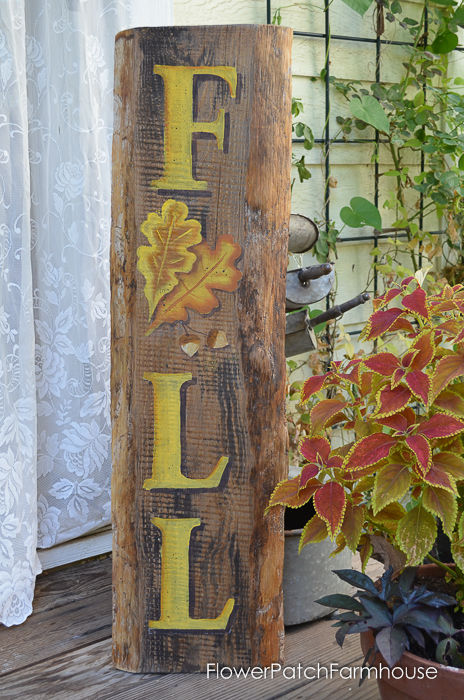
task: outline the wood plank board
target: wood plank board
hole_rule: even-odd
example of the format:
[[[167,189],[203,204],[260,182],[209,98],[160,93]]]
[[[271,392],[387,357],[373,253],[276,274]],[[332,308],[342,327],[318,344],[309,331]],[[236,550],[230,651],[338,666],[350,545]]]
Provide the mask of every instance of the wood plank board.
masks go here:
[[[51,662],[42,662],[8,675],[2,681],[2,693],[11,700],[22,698],[44,698],[52,697],[59,700],[71,697],[75,700],[87,698],[137,700],[143,700],[149,695],[167,700],[207,698],[211,700],[233,700],[245,696],[250,700],[266,700],[279,697],[292,698],[343,699],[349,696],[366,700],[378,700],[377,686],[373,680],[367,681],[360,690],[356,683],[338,678],[314,680],[291,678],[292,668],[320,663],[327,664],[329,659],[343,666],[358,665],[362,663],[358,640],[349,639],[342,650],[334,645],[332,628],[329,621],[325,620],[314,624],[304,625],[289,631],[287,635],[288,652],[286,656],[287,678],[280,673],[271,679],[235,678],[227,679],[207,678],[206,674],[132,674],[114,669],[111,660],[111,644],[109,639],[60,655]],[[309,659],[308,648],[314,649]]]
[[[81,600],[88,601],[90,595],[107,594],[111,589],[111,569],[112,565],[111,556],[107,555],[98,559],[76,562],[72,565],[46,572],[37,577],[33,607],[33,616],[29,619],[28,624],[40,613],[49,610],[55,610],[63,605],[68,605]]]
[[[228,665],[268,664],[281,658],[283,634],[281,581],[283,564],[282,513],[277,509],[263,516],[273,489],[286,473],[285,382],[285,277],[290,209],[291,119],[290,63],[292,31],[278,26],[130,28],[116,38],[111,267],[112,271],[112,339],[113,501],[114,661],[119,668],[138,672],[199,671],[211,660]]]
[[[68,700],[99,699],[144,700],[148,697],[157,697],[169,700],[206,698],[210,700],[232,700],[244,697],[250,700],[269,700],[282,697],[294,700],[344,700],[351,697],[361,700],[379,700],[376,681],[368,681],[359,689],[356,683],[337,678],[315,680],[287,679],[279,674],[273,679],[208,679],[205,674],[134,674],[114,669],[111,658],[110,617],[111,603],[109,592],[111,584],[110,559],[79,563],[38,577],[37,592],[33,615],[19,628],[0,628],[0,660],[13,645],[16,654],[8,656],[10,671],[2,676],[0,683],[0,698],[7,700]],[[335,644],[331,620],[326,619],[287,629],[285,665],[294,667],[335,662],[340,665],[361,664],[361,657],[358,638],[347,638],[342,650]],[[44,617],[48,620],[41,638],[37,632]],[[54,641],[52,649],[44,652],[51,634]],[[98,628],[103,638],[95,642],[95,632]],[[76,635],[76,606],[80,617]],[[28,640],[32,632],[34,644]]]

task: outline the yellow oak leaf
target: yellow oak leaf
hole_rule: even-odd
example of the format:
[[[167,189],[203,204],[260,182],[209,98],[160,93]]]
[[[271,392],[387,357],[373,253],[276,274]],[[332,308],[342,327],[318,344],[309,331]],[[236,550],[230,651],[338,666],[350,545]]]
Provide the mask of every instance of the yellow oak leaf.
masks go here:
[[[241,247],[229,234],[223,234],[217,239],[216,248],[213,249],[204,241],[195,248],[197,259],[190,273],[179,275],[179,284],[158,305],[154,319],[147,332],[147,336],[163,323],[170,323],[180,320],[187,320],[188,316],[187,307],[202,314],[207,314],[220,304],[212,290],[235,291],[242,274],[234,265],[241,253]]]
[[[149,319],[151,318],[160,300],[174,289],[179,282],[178,273],[188,273],[192,268],[196,259],[196,255],[188,249],[199,244],[202,240],[200,223],[194,219],[187,219],[188,207],[182,202],[170,199],[164,203],[160,215],[156,213],[149,213],[147,219],[141,224],[141,230],[149,242],[151,246],[139,246],[137,250],[138,259],[137,268],[143,275],[146,281],[144,292],[149,304]]]

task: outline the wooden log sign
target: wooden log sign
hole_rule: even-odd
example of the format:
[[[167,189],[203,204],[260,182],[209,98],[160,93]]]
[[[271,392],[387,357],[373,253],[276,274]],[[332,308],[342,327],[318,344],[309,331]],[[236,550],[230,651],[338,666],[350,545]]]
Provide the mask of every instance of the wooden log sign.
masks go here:
[[[138,672],[202,671],[211,663],[223,666],[266,666],[281,659],[283,636],[281,584],[283,557],[282,513],[263,515],[271,492],[286,471],[285,389],[285,276],[290,208],[291,116],[290,29],[267,26],[136,28],[117,35],[116,46],[111,272],[112,286],[112,372],[114,569],[114,662],[119,669]]]

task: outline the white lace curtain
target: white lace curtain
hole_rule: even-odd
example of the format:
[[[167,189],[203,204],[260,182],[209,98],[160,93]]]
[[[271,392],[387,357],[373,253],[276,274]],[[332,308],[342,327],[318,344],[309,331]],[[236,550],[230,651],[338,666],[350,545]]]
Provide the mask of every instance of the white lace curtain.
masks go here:
[[[109,391],[110,365],[109,260],[113,63],[114,35],[127,26],[172,24],[172,0],[0,0],[0,622],[9,625],[21,623],[31,613],[35,576],[41,571],[36,549],[68,540],[110,522],[110,440]]]

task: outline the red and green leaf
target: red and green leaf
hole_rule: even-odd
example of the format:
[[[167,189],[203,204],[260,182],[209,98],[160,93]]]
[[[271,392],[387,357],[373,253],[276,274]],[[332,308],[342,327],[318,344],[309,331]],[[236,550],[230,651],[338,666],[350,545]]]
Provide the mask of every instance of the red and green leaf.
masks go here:
[[[364,574],[367,565],[372,555],[373,551],[373,547],[370,539],[367,534],[362,534],[359,545],[359,553],[361,561],[361,569]]]
[[[400,384],[404,377],[406,372],[404,368],[397,368],[399,369],[395,369],[391,378],[391,388],[394,389]]]
[[[450,437],[458,434],[464,430],[464,422],[452,416],[441,414],[436,414],[428,420],[420,424],[419,429],[420,433],[429,439],[436,439]]]
[[[459,454],[451,452],[441,452],[433,456],[433,466],[436,468],[452,477],[456,481],[460,481],[464,480],[464,458]]]
[[[300,489],[305,487],[308,481],[316,477],[319,471],[319,467],[315,464],[307,464],[303,466],[302,471],[300,477]]]
[[[343,458],[339,455],[334,454],[327,460],[326,467],[329,469],[341,469],[342,467],[343,462]]]
[[[351,360],[346,364],[340,361],[336,361],[332,363],[335,372],[340,379],[352,383],[359,387],[360,378],[361,358],[356,358]]]
[[[438,359],[432,379],[432,387],[433,395],[436,396],[442,392],[448,385],[452,381],[458,377],[464,375],[464,353],[454,353]]]
[[[435,332],[442,332],[446,333],[454,338],[454,342],[460,342],[459,337],[460,333],[459,332],[463,325],[457,321],[452,319],[449,319],[439,324],[435,328]]]
[[[336,398],[326,399],[316,404],[310,411],[310,420],[311,432],[315,434],[319,433],[334,423],[339,421],[344,417],[342,413],[343,409],[347,406],[347,402]]]
[[[438,397],[434,401],[434,405],[442,411],[457,417],[464,417],[464,397],[452,390],[452,389],[446,389],[440,393]]]
[[[328,375],[315,375],[308,378],[305,382],[302,389],[301,394],[301,403],[308,402],[309,398],[318,392],[323,388],[325,381]]]
[[[341,530],[345,538],[346,543],[351,551],[355,554],[360,540],[365,519],[365,505],[354,505],[348,501],[346,505],[346,508]]]
[[[392,416],[379,419],[378,421],[380,424],[390,428],[398,432],[406,432],[411,425],[415,424],[416,418],[414,411],[410,407],[406,407],[404,410],[397,414]]]
[[[421,370],[428,366],[434,357],[435,352],[434,335],[432,331],[427,330],[427,331],[421,333],[412,344],[410,350],[415,351],[409,364],[410,369],[415,370]]]
[[[405,296],[402,301],[403,307],[425,320],[429,320],[429,313],[426,300],[427,296],[425,291],[420,286],[410,294]]]
[[[341,552],[346,548],[346,542],[342,532],[339,532],[335,539],[336,548],[329,554],[329,559],[333,558]]]
[[[362,478],[366,477],[366,478],[373,474],[377,468],[376,464],[367,467],[359,468],[355,470],[345,469],[343,471],[343,478],[347,481],[356,481]]]
[[[432,486],[443,489],[451,493],[457,493],[457,489],[455,483],[454,478],[439,467],[433,462],[433,461],[429,470],[425,476],[418,471],[417,472],[426,483]]]
[[[391,448],[397,444],[397,439],[382,433],[375,433],[362,438],[354,445],[346,457],[343,464],[344,469],[355,471],[375,464],[384,458],[388,456]]]
[[[451,543],[451,552],[453,560],[461,570],[464,570],[464,542],[462,539],[458,539],[454,533],[454,537]]]
[[[401,286],[403,289],[404,290],[412,283],[410,282],[414,282],[417,287],[417,281],[415,277],[411,275],[402,280],[401,282]]]
[[[325,464],[328,460],[331,448],[330,443],[326,438],[320,437],[305,437],[300,441],[299,448],[300,453],[308,462],[312,463]]]
[[[414,336],[416,332],[413,325],[411,323],[407,318],[400,316],[393,323],[389,329],[390,334],[395,331],[405,331],[409,336]]]
[[[336,482],[331,481],[324,484],[314,495],[314,507],[319,517],[327,523],[330,538],[333,540],[340,530],[343,519],[346,506],[346,497],[345,492],[342,486]]]
[[[391,376],[398,365],[398,359],[391,353],[385,352],[375,354],[363,361],[363,365],[372,371],[384,376]]]
[[[373,509],[375,515],[389,504],[396,501],[400,501],[409,488],[411,479],[409,470],[407,465],[403,464],[392,463],[385,466],[378,470],[375,477],[374,488],[372,497]]]
[[[410,390],[414,395],[414,396],[420,400],[426,405],[428,405],[430,399],[432,386],[430,377],[420,370],[413,370],[415,371],[408,372],[405,377],[405,381]]]
[[[456,497],[451,493],[442,489],[431,486],[424,488],[422,502],[424,508],[434,515],[438,516],[442,522],[444,532],[451,538],[456,521],[457,515],[457,504]]]
[[[396,535],[397,542],[402,551],[407,555],[407,564],[413,566],[419,565],[430,551],[435,541],[437,534],[437,525],[434,517],[429,511],[419,504],[405,514],[398,524]]]
[[[299,553],[307,543],[311,543],[320,542],[326,539],[328,535],[327,524],[316,514],[308,521],[303,529],[299,542]]]
[[[459,517],[457,529],[457,532],[454,532],[451,543],[451,551],[453,560],[461,570],[464,570],[464,512]]]
[[[395,298],[403,292],[399,287],[390,289],[382,295],[378,297],[373,300],[373,304],[374,312],[386,305]]]
[[[411,392],[407,387],[399,386],[392,389],[388,385],[378,392],[376,399],[377,399],[377,409],[375,415],[375,419],[382,417],[387,417],[395,414],[405,408],[411,398]]]
[[[393,502],[384,507],[384,508],[374,515],[373,510],[371,513],[371,519],[375,522],[383,525],[387,530],[395,530],[399,521],[404,517],[405,510],[398,502]]]
[[[315,479],[310,479],[307,483],[304,488],[300,488],[300,474],[298,476],[281,482],[277,485],[272,494],[266,511],[270,508],[277,505],[287,506],[293,508],[297,508],[307,503],[316,491],[322,486],[321,482]]]
[[[426,438],[422,435],[411,435],[405,439],[406,444],[416,457],[420,469],[422,474],[426,475],[430,469],[431,463],[432,453],[430,444]]]
[[[394,323],[403,313],[402,309],[392,308],[393,309],[379,310],[373,313],[367,323],[362,335],[367,340],[374,340],[388,331],[389,331]]]

